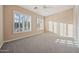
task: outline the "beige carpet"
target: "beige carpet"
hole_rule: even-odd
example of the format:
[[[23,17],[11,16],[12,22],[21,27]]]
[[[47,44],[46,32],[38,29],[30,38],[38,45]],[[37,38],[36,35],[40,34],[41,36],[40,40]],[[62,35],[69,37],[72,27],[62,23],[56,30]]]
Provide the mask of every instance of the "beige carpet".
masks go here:
[[[77,44],[75,40],[72,38],[65,37],[64,39],[64,37],[60,37],[55,34],[51,33],[43,33],[41,34],[27,38],[25,38],[18,40],[6,43],[5,43],[1,49],[3,51],[0,51],[1,52],[17,53],[78,53],[79,52],[79,48],[77,48]]]

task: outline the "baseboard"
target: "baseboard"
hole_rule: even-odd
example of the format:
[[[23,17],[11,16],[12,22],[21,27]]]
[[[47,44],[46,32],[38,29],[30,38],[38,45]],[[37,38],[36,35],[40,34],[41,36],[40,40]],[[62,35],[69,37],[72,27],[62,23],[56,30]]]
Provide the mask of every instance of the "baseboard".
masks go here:
[[[5,41],[3,42],[11,42],[12,41],[21,39],[26,37],[30,37],[36,35],[43,33],[44,32],[39,32],[41,33],[36,33],[31,35],[20,37],[18,37],[18,38]]]

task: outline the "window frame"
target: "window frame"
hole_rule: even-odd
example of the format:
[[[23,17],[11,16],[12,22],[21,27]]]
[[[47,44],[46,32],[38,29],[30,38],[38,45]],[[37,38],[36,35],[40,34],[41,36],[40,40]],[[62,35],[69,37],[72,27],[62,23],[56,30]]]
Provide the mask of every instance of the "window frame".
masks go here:
[[[41,16],[37,16],[36,25],[38,32],[40,30],[44,30],[44,18]],[[40,26],[38,28],[38,23]]]
[[[31,32],[32,30],[32,24],[31,26],[32,22],[32,16],[28,15],[22,13],[17,11],[13,11],[13,23],[12,21],[13,25],[12,27],[13,29],[12,30],[14,34],[17,33]],[[17,13],[24,16],[26,18],[26,20],[24,20],[22,24],[23,24],[23,27],[24,27],[24,21],[28,21],[29,21],[29,20],[27,20],[27,18],[28,16],[30,20],[30,26],[30,30],[26,29],[28,30],[24,30],[24,28],[23,29],[23,31],[20,31],[20,20],[19,23],[19,31],[17,31],[19,32],[15,31],[15,26],[14,28],[15,24],[14,26],[15,22],[15,14],[17,14]],[[26,26],[28,26],[27,24]],[[29,22],[27,22],[27,23],[28,23]]]

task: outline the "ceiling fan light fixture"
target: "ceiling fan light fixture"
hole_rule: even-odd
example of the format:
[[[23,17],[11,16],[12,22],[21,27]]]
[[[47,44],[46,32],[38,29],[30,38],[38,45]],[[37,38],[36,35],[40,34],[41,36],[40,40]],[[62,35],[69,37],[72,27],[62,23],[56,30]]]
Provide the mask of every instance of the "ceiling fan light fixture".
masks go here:
[[[34,9],[38,9],[38,7],[34,7]]]

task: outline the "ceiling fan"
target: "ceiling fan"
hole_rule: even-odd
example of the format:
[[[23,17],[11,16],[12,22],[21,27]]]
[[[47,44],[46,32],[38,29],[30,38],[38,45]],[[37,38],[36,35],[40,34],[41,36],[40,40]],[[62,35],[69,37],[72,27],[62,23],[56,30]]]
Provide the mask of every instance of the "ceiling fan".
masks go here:
[[[42,8],[43,9],[54,8],[51,6],[43,5]],[[34,9],[41,9],[37,6],[35,6]]]

